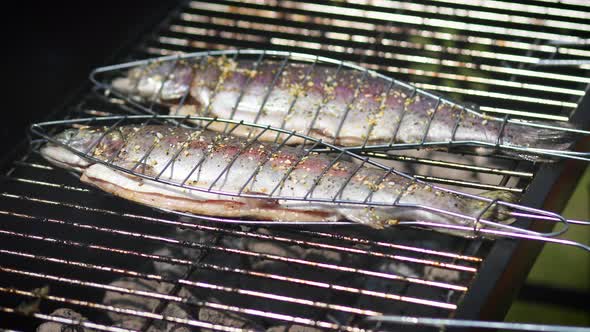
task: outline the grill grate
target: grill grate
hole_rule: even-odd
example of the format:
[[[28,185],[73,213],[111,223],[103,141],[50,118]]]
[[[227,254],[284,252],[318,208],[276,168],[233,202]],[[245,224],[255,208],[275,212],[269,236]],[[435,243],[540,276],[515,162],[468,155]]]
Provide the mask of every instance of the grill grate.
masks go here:
[[[54,321],[107,331],[194,329],[234,331],[249,330],[290,331],[342,330],[357,331],[376,327],[363,319],[377,313],[431,317],[477,317],[491,291],[486,287],[498,280],[507,263],[498,264],[497,250],[511,256],[517,243],[461,239],[428,231],[402,228],[378,232],[352,227],[319,227],[303,230],[285,226],[232,225],[186,219],[107,196],[81,184],[76,177],[48,165],[35,152],[24,153],[23,159],[14,162],[5,179],[0,201],[0,275],[0,310],[5,316],[1,327],[30,330],[45,322]],[[588,65],[573,68],[534,66],[541,59],[588,59],[587,46],[555,44],[587,39],[588,5],[575,1],[527,1],[524,5],[495,1],[459,3],[441,0],[408,4],[396,1],[334,2],[250,1],[188,1],[158,30],[136,48],[126,60],[207,49],[260,48],[312,53],[353,62],[430,90],[444,92],[461,101],[480,105],[481,111],[541,119],[568,120],[588,85]],[[402,171],[417,174],[426,180],[473,192],[492,186],[525,193],[524,201],[540,206],[560,167],[545,167],[499,157],[459,156],[441,152],[415,153],[394,156],[391,165]],[[69,117],[105,115],[134,112],[134,107],[123,100],[89,91],[59,114]],[[75,315],[50,316],[53,311],[67,306],[89,320],[83,322]],[[396,330],[422,330],[414,325]]]

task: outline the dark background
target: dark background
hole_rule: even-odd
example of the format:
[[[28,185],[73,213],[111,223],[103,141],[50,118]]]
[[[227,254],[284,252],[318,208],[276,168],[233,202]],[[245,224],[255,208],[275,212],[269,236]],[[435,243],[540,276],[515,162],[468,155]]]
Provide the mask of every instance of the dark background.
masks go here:
[[[1,14],[3,85],[2,103],[4,116],[1,121],[0,140],[1,156],[5,157],[12,147],[25,138],[25,132],[30,123],[45,119],[49,113],[64,102],[65,98],[88,81],[88,74],[93,68],[111,63],[112,57],[122,46],[137,42],[137,37],[162,19],[178,1],[132,0],[104,0],[100,1],[45,1],[12,3],[10,7],[0,9]]]

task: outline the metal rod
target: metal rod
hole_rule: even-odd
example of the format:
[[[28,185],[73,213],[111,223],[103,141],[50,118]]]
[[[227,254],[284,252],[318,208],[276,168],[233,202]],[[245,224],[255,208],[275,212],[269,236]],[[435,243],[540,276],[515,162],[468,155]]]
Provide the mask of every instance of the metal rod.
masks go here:
[[[392,79],[390,82],[389,80],[388,86],[384,93],[381,94],[382,99],[379,106],[375,111],[380,110],[382,110],[386,108],[388,97],[395,83]],[[361,146],[361,149],[364,149],[367,145],[367,144],[376,124],[375,121],[370,121],[369,126],[367,130],[366,136]]]
[[[404,99],[403,104],[402,110],[401,110],[399,118],[395,128],[394,129],[391,138],[389,142],[389,146],[393,146],[396,141],[396,138],[399,131],[402,125],[404,117],[405,117],[407,110],[407,102],[411,100],[418,92],[417,88],[413,88],[410,95],[406,98]]]
[[[282,74],[288,62],[289,58],[290,57],[284,57],[283,61],[281,63],[277,72],[274,76],[271,83],[266,88],[267,91],[258,110],[256,113],[253,123],[258,123],[259,117],[263,114],[264,110],[264,108],[271,94],[271,93]]]
[[[340,134],[342,128],[354,103],[357,99],[360,93],[363,84],[366,80],[368,75],[368,70],[364,70],[362,76],[360,80],[356,82],[356,87],[351,100],[347,101],[344,113],[341,117],[334,135],[333,144],[335,144]]]
[[[535,324],[529,323],[498,322],[490,321],[467,320],[443,318],[434,318],[407,316],[388,315],[384,316],[367,317],[366,320],[369,321],[400,324],[404,325],[429,326],[442,328],[449,327],[482,328],[489,329],[500,329],[504,330],[546,332],[590,332],[590,328],[586,327],[581,327],[558,325]]]
[[[315,110],[313,115],[312,120],[308,127],[306,135],[309,135],[314,128],[316,122],[319,115],[321,111],[330,100],[331,96],[328,87],[325,87],[322,91],[321,101]],[[343,64],[342,60],[338,65],[333,77],[332,82],[326,84],[331,87],[336,87],[338,83],[338,80]]]
[[[435,106],[433,109],[432,113],[429,116],[428,122],[422,138],[421,141],[420,145],[423,145],[425,142],[431,127],[431,125],[438,110],[441,104],[441,98],[438,98]]]
[[[97,330],[101,331],[116,332],[135,332],[137,331],[124,328],[109,326],[95,323],[84,320],[71,319],[65,317],[48,315],[36,312],[29,313],[25,313],[17,308],[12,308],[8,307],[0,306],[0,312],[13,314],[26,316],[31,317],[42,320],[52,322],[69,326],[79,326]]]
[[[85,307],[95,309],[143,318],[152,319],[196,327],[231,332],[241,331],[243,330],[234,328],[197,320],[172,316],[163,314],[157,314],[144,311],[130,309],[105,305],[100,303],[69,298],[50,295],[40,295],[33,292],[12,288],[0,287],[0,292],[9,294],[23,296],[31,298],[38,298],[54,302]],[[80,322],[78,321],[72,320],[75,322]]]
[[[186,304],[198,307],[206,307],[214,309],[267,318],[275,319],[290,322],[296,321],[300,324],[315,326],[326,325],[326,323],[319,321],[313,321],[308,319],[265,311],[226,305],[219,303],[197,300],[193,298],[182,297],[174,295],[169,295],[160,293],[122,287],[94,282],[89,282],[81,280],[52,275],[43,274],[15,269],[0,267],[1,272],[17,274],[24,276],[46,279],[62,283],[79,285],[87,287],[100,289],[113,292],[135,296],[175,302],[175,303]],[[339,326],[335,324],[331,324],[326,328],[337,329],[341,327],[348,331],[354,328],[345,326]]]
[[[410,277],[406,277],[398,274],[386,273],[354,268],[346,266],[288,257],[284,257],[279,255],[260,253],[245,250],[228,248],[216,245],[205,245],[197,242],[176,240],[172,238],[108,228],[101,227],[50,218],[44,219],[24,214],[18,214],[14,213],[10,215],[29,221],[34,220],[56,224],[60,224],[82,229],[88,229],[113,235],[118,235],[160,242],[167,244],[178,245],[183,247],[214,250],[241,255],[249,256],[313,267],[374,277],[425,285],[443,289],[452,289],[458,291],[467,291],[467,287],[465,286]],[[149,257],[153,259],[156,256],[129,250],[122,250],[99,245],[87,244],[76,241],[69,240],[65,243],[72,246],[126,254],[142,257]],[[57,239],[52,239],[48,237],[40,237],[24,233],[0,230],[0,234],[38,240],[53,242],[64,242]]]

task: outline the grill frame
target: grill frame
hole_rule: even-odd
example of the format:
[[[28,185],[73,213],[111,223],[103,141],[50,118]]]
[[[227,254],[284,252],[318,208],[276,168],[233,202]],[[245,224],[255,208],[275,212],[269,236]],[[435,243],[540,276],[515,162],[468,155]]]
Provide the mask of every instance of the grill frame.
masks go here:
[[[502,319],[510,301],[526,276],[539,252],[542,248],[543,244],[524,241],[504,240],[497,240],[491,247],[491,252],[486,258],[472,287],[479,290],[477,293],[469,292],[463,300],[461,308],[456,311],[456,317],[461,318],[484,319]],[[578,163],[572,162],[556,165],[542,165],[536,172],[535,176],[529,185],[529,189],[523,200],[523,204],[530,206],[542,206],[547,209],[556,210],[563,206],[563,199],[570,196],[577,177],[582,172],[584,167]],[[590,99],[587,92],[579,107],[584,112],[576,112],[573,120],[585,123],[590,123],[589,105]],[[90,91],[90,85],[85,83],[85,87],[75,94],[62,106],[57,108],[48,118],[55,118],[55,114],[59,113],[80,99]],[[9,169],[12,160],[18,160],[17,156],[26,155],[27,142],[24,141],[0,164],[3,170]],[[488,270],[497,271],[505,268],[505,272],[500,275],[493,273],[487,273]],[[135,49],[134,42],[127,52],[121,52],[118,54],[129,54]],[[164,21],[165,23],[176,14],[172,13]],[[146,31],[158,31],[151,26]],[[518,275],[516,279],[508,275]],[[518,221],[524,226],[526,222]],[[180,4],[178,11],[184,6]],[[559,182],[559,186],[554,185]]]

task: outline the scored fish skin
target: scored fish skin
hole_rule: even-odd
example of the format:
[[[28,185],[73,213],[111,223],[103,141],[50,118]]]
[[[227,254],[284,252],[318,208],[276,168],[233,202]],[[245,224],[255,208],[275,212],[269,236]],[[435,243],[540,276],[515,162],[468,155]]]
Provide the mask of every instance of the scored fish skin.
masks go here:
[[[206,61],[190,64],[184,60],[175,65],[171,62],[156,63],[147,69],[136,68],[129,71],[127,76],[115,79],[112,83],[114,89],[133,95],[137,94],[147,98],[159,98],[160,102],[170,105],[170,114],[205,116],[247,121],[300,132],[342,146],[378,145],[394,143],[448,142],[452,141],[470,141],[559,150],[568,149],[576,139],[572,133],[557,130],[537,128],[508,123],[504,128],[498,118],[485,117],[470,111],[463,111],[455,105],[432,95],[414,91],[410,86],[394,84],[383,78],[363,71],[298,63],[288,63],[283,66],[281,62],[266,59],[259,63],[243,60],[237,61],[224,57],[208,57]],[[574,127],[569,123],[536,122],[540,124]],[[492,153],[495,149],[479,147],[475,151],[482,154]],[[175,105],[188,92],[189,98],[183,99],[182,108]],[[525,156],[525,153],[506,150],[501,152]],[[273,140],[268,136],[261,136],[261,140]],[[498,142],[498,136],[502,130],[502,139]],[[298,144],[298,140],[292,140],[291,144]],[[212,125],[213,130],[220,129]]]
[[[164,184],[117,171],[100,163],[92,164],[91,160],[69,166],[83,171],[82,180],[113,194],[148,205],[178,211],[226,217],[248,217],[260,220],[295,221],[334,221],[346,219],[378,228],[404,220],[424,220],[456,225],[468,225],[472,222],[457,217],[409,207],[392,206],[403,189],[408,187],[399,203],[424,205],[476,217],[486,204],[482,201],[443,191],[424,183],[413,183],[409,179],[388,170],[344,160],[335,162],[332,156],[326,154],[308,153],[300,147],[282,146],[212,132],[165,125],[147,125],[143,126],[120,126],[105,133],[106,127],[96,127],[68,130],[54,137],[58,142],[74,144],[80,150],[90,149],[91,156],[129,170],[176,184],[185,183],[189,188]],[[70,151],[52,144],[48,144],[40,151],[48,160],[64,168],[71,159]],[[508,223],[512,221],[501,209],[491,208],[483,217]],[[361,205],[331,203],[333,198],[361,202],[367,197],[369,202],[387,205],[366,207]],[[509,192],[486,192],[487,197],[509,200],[516,199]],[[243,194],[271,195],[273,199],[237,197],[243,187]],[[209,187],[218,193],[194,190]],[[318,201],[296,200],[307,196]],[[220,190],[231,195],[218,194]],[[93,146],[102,135],[102,140]],[[257,170],[257,176],[250,177]],[[459,231],[459,235],[469,235]],[[223,169],[227,171],[219,176]]]

